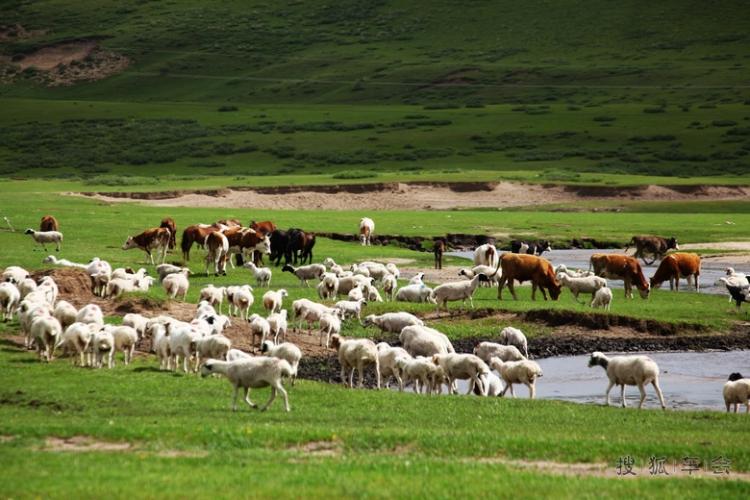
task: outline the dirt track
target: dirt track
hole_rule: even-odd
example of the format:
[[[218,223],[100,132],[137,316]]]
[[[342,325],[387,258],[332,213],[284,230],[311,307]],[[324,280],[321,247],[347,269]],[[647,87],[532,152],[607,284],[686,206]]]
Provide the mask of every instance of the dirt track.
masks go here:
[[[103,201],[114,202],[136,201],[155,206],[223,207],[261,209],[322,209],[347,210],[354,206],[368,210],[396,209],[405,210],[527,206],[554,203],[568,203],[584,200],[630,200],[657,201],[746,199],[750,194],[750,187],[697,186],[641,186],[637,187],[565,186],[502,182],[462,183],[426,183],[391,183],[273,188],[231,188],[218,190],[123,193],[81,193]]]

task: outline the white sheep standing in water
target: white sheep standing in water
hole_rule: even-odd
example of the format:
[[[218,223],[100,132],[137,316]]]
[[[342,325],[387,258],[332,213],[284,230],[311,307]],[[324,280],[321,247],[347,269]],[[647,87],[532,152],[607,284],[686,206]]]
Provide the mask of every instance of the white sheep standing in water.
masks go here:
[[[600,366],[604,368],[609,378],[609,382],[606,392],[606,405],[610,404],[610,391],[614,385],[620,385],[621,392],[622,407],[626,407],[626,401],[624,395],[625,385],[638,385],[641,397],[638,409],[642,408],[646,396],[645,385],[652,384],[660,401],[662,409],[666,409],[662,392],[658,381],[659,369],[657,364],[648,356],[640,355],[618,356],[608,357],[600,352],[593,352],[589,361],[589,367]]]

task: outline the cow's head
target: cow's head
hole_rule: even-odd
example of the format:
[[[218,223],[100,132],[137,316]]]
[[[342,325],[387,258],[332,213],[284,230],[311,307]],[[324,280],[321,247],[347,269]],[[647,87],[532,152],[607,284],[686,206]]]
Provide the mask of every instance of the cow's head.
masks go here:
[[[538,242],[537,251],[537,255],[541,255],[545,252],[548,252],[552,250],[550,241],[548,240],[541,240]]]
[[[679,246],[676,237],[672,237],[667,240],[667,249],[672,249],[679,250]]]
[[[559,297],[561,293],[561,289],[562,289],[561,285],[555,280],[548,288],[550,295],[551,299],[554,300],[558,300]]]
[[[269,236],[264,236],[260,241],[255,247],[255,250],[260,252],[263,254],[270,254],[271,250],[271,244]]]
[[[649,297],[651,288],[647,282],[645,287],[640,287],[638,288],[640,296],[644,299],[648,299]]]
[[[126,250],[139,247],[135,240],[133,236],[129,236],[124,244],[123,245],[121,249]]]

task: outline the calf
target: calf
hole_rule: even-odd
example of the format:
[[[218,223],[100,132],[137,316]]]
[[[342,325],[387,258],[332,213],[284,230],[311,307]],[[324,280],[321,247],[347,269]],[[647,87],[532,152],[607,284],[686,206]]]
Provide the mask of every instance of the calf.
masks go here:
[[[498,282],[498,298],[502,300],[502,290],[506,283],[515,300],[518,300],[514,287],[514,280],[519,282],[532,281],[532,300],[535,300],[536,290],[540,289],[545,300],[548,300],[544,289],[548,290],[552,300],[557,300],[561,292],[561,286],[556,278],[553,266],[548,260],[536,256],[510,253],[506,253],[501,256],[498,269],[502,268],[502,274]]]
[[[676,253],[665,256],[654,275],[650,280],[650,287],[657,288],[665,281],[669,280],[670,284],[670,290],[679,290],[679,279],[682,277],[687,279],[689,286],[691,278],[693,279],[696,292],[699,291],[699,277],[701,269],[701,259],[697,254],[689,253]]]
[[[592,254],[590,261],[590,269],[593,269],[595,275],[610,279],[623,280],[624,284],[626,298],[633,298],[632,286],[635,285],[643,299],[647,299],[650,292],[650,286],[643,273],[640,264],[636,258],[624,255],[600,254]]]
[[[161,253],[161,263],[164,263],[171,236],[171,232],[168,228],[150,228],[142,233],[135,236],[130,236],[123,245],[121,249],[126,250],[134,248],[138,248],[146,252],[151,264],[154,265],[154,260],[151,251],[155,250],[157,254]]]
[[[631,241],[626,245],[625,252],[629,250],[630,246],[636,246],[634,257],[641,258],[646,265],[651,265],[657,260],[662,259],[670,249],[679,250],[679,246],[675,237],[671,237],[668,239],[655,236],[639,236],[637,235],[632,237]],[[650,262],[646,260],[647,253],[653,257]]]

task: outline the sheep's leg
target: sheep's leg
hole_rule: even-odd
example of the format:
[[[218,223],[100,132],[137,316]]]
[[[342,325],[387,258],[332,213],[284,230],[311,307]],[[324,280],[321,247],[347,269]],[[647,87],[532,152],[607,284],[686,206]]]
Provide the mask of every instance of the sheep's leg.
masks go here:
[[[510,388],[510,392],[512,397],[514,398],[516,397],[514,392],[514,388],[512,383],[509,384]]]
[[[605,395],[606,402],[606,406],[609,406],[610,404],[610,393],[613,386],[615,385],[614,382],[610,381],[606,390]]]
[[[663,394],[659,385],[658,380],[655,379],[652,383],[653,386],[655,390],[660,401],[660,402],[662,409],[666,409],[666,406],[664,401]]]
[[[626,406],[626,401],[624,393],[625,389],[625,385],[623,383],[621,386],[621,405],[624,409]],[[644,394],[642,390],[642,395]],[[642,405],[642,401],[641,399],[641,403]]]
[[[245,395],[244,399],[247,404],[252,408],[257,408],[257,404],[251,401],[249,397],[250,393],[250,389],[249,387],[244,389],[244,393]]]
[[[346,370],[344,365],[342,363],[341,370],[341,378],[342,382],[346,387],[347,383],[346,381],[347,379],[346,374]]]
[[[645,400],[646,396],[646,393],[645,388],[643,384],[639,384],[638,387],[641,396],[638,408],[641,409]]]
[[[536,392],[535,389],[535,381],[531,381],[531,382],[527,384],[527,385],[529,389],[529,395],[530,399],[535,399]]]
[[[364,368],[364,363],[360,360],[358,360],[357,364],[358,384],[358,388],[362,388],[363,386],[364,372],[363,374]]]
[[[349,382],[349,387],[353,389],[354,371],[355,373],[356,366],[352,366],[350,371]]]
[[[237,399],[239,391],[239,386],[235,386],[235,389],[233,398],[232,411],[236,412],[237,410]]]
[[[285,411],[289,413],[290,409],[288,399],[288,394],[279,380],[276,384],[272,386],[272,396],[263,411],[268,407],[275,396],[276,391],[280,392],[284,400]]]

